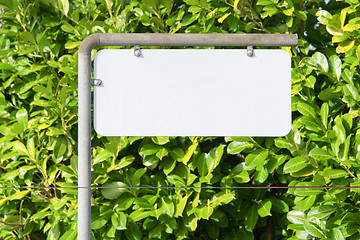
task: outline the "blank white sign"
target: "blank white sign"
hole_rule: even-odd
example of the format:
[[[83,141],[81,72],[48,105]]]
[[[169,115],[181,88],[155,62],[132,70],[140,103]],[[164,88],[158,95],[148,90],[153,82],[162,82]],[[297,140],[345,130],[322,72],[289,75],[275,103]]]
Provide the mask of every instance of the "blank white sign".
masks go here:
[[[248,57],[245,49],[142,49],[140,57],[134,56],[134,50],[126,49],[118,50],[109,49],[98,51],[94,61],[94,78],[102,81],[102,85],[94,87],[94,127],[98,134],[105,136],[285,136],[291,129],[291,59],[288,53],[282,50],[266,50],[254,49],[254,57]]]

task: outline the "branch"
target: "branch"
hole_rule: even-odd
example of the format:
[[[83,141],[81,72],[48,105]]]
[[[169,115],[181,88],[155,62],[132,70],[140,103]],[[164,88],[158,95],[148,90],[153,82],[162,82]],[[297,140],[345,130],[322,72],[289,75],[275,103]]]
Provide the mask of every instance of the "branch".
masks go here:
[[[22,207],[24,200],[22,200],[20,204],[19,217],[20,227],[20,231],[23,231],[22,216]]]
[[[5,225],[18,226],[23,227],[23,225],[18,223],[8,223],[1,220],[0,219],[0,223],[4,224]]]
[[[253,18],[247,14],[243,15],[240,15],[240,17],[245,17],[249,19],[253,22],[259,27],[261,28],[261,30],[269,34],[271,34],[271,32],[264,27],[263,26],[262,24],[258,22]]]

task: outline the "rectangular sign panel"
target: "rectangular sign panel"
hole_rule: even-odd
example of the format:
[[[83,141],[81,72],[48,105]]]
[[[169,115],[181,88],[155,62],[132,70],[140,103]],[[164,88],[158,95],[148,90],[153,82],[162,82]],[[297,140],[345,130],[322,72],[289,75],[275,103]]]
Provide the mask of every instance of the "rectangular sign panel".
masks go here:
[[[279,49],[267,50],[255,49],[253,57],[247,57],[247,49],[142,49],[140,57],[134,56],[134,50],[127,49],[115,50],[106,49],[98,52],[94,61],[94,79],[101,79],[101,85],[94,87],[94,127],[98,134],[105,136],[285,136],[291,129],[291,58],[287,52]]]

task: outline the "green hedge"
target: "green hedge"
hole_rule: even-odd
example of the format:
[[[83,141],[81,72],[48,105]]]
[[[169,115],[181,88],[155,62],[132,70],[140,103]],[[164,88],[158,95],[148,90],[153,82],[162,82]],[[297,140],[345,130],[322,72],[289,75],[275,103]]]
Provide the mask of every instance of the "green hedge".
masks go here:
[[[359,82],[360,34],[360,4],[358,0],[309,0],[224,0],[118,0],[0,0],[0,50],[0,183],[0,187],[27,186],[77,186],[77,53],[81,40],[92,33],[137,32],[200,33],[297,33],[299,37],[298,47],[284,48],[292,57],[292,104],[293,124],[292,131],[284,138],[221,137],[102,137],[92,132],[92,186],[160,186],[164,187],[185,186],[210,188],[164,189],[92,189],[92,227],[94,239],[318,239],[360,239],[359,188],[350,188],[360,186]],[[77,190],[69,188],[55,189],[24,189],[0,188],[0,239],[53,239],[68,240],[76,238]],[[300,188],[249,188],[254,186],[288,186]],[[315,186],[344,186],[348,188],[310,188]],[[245,187],[238,189],[210,187]]]

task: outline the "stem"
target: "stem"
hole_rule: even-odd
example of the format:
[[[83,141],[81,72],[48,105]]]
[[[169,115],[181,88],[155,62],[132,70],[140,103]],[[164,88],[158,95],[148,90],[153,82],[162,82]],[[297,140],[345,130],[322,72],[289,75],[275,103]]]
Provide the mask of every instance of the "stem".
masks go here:
[[[58,81],[62,81],[61,80],[56,72],[52,66],[48,64],[48,60],[45,54],[43,54],[42,50],[39,49],[40,54],[42,55],[45,60],[51,71]]]
[[[22,207],[24,200],[22,200],[20,204],[19,216],[20,230],[21,231],[23,231],[22,218]]]
[[[347,171],[349,175],[357,180],[359,180],[348,168],[347,166],[342,164],[342,163],[339,164]]]
[[[259,27],[261,28],[261,30],[269,34],[271,33],[270,31],[265,28],[262,24],[258,22],[253,18],[246,13],[245,15],[241,15],[240,17],[245,17],[252,21],[253,22]]]
[[[272,240],[273,238],[273,232],[274,224],[273,219],[271,216],[267,218],[266,229],[266,239],[268,240]]]
[[[46,198],[46,197],[39,193],[36,194],[45,200],[45,201],[51,204],[50,200]]]
[[[8,223],[1,220],[0,219],[0,223],[4,224],[5,225],[18,226],[22,226],[20,227],[24,226],[18,223]]]

